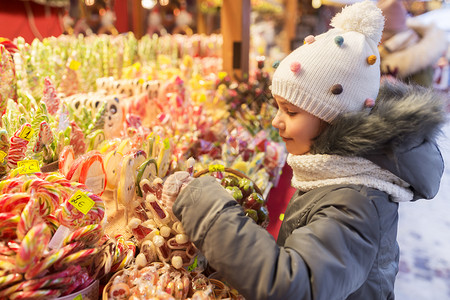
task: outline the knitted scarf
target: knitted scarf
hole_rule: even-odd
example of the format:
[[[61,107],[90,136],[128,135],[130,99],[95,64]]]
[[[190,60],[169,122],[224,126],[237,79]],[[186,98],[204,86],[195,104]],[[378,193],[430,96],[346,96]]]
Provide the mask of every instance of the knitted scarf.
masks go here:
[[[390,195],[395,202],[405,202],[413,199],[413,192],[408,188],[409,184],[390,172],[381,168],[377,165],[366,159],[359,157],[348,157],[336,155],[294,155],[288,154],[287,162],[293,170],[292,186],[304,192],[320,187],[337,184],[349,184],[362,185],[380,190]]]

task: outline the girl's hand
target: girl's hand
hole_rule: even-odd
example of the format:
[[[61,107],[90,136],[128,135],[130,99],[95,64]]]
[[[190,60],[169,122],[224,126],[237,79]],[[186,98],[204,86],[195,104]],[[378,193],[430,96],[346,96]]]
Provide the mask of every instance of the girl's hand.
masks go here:
[[[168,209],[172,210],[172,206],[181,190],[185,187],[194,179],[188,172],[184,171],[178,171],[168,177],[164,183],[162,194],[162,202]]]

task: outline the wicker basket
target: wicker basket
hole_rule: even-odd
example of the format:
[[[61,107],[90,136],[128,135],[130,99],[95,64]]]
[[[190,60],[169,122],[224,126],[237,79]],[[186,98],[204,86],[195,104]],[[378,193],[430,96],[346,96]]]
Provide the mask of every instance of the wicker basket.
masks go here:
[[[245,178],[252,181],[253,182],[254,190],[259,194],[264,197],[264,195],[261,190],[248,176],[241,172],[237,170],[230,168],[225,167],[221,165],[212,165],[207,169],[206,169],[199,171],[194,174],[194,177],[197,178],[203,175],[216,172],[228,173],[238,178],[238,179],[243,178]],[[268,228],[267,227],[269,223],[269,217],[267,217],[265,221],[261,224],[258,224],[264,228]],[[267,208],[265,204],[263,205]]]
[[[114,280],[117,276],[121,276],[123,274],[124,270],[120,270],[111,277],[106,285],[103,290],[102,295],[102,300],[108,300],[108,297],[109,291]]]
[[[218,172],[228,173],[237,177],[238,178],[245,178],[251,180],[248,176],[241,172],[237,170],[230,168],[225,167],[221,165],[213,165],[206,169],[202,170],[195,173],[194,176],[196,178],[209,173]],[[263,194],[259,187],[252,181],[254,185],[255,191],[261,195],[263,195]]]

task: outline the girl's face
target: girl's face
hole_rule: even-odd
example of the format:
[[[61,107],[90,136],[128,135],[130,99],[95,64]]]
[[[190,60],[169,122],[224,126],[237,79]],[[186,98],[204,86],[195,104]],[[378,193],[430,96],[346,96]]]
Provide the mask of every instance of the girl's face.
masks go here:
[[[272,122],[272,125],[279,130],[279,134],[285,143],[287,151],[291,154],[296,155],[300,155],[308,153],[312,144],[312,140],[320,134],[323,123],[324,122],[317,117],[288,102],[287,100],[275,95],[274,97],[278,107],[278,111]]]

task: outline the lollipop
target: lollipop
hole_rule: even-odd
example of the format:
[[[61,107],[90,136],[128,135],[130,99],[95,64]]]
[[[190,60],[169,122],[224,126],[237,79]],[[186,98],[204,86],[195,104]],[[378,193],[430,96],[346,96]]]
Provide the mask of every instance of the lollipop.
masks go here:
[[[88,203],[93,200],[93,205],[86,214],[82,212],[77,208],[70,203],[70,198],[65,200],[59,209],[56,210],[55,214],[59,222],[63,225],[70,228],[77,228],[82,227],[88,225],[97,224],[101,222],[103,218],[105,213],[105,209],[103,201],[98,195],[89,192],[83,195],[88,198],[83,198],[84,203]]]
[[[51,231],[45,223],[41,223],[32,227],[28,232],[21,242],[19,250],[16,256],[16,268],[18,272],[26,272],[32,265],[37,263],[46,248],[49,241],[51,237]]]
[[[75,156],[73,148],[74,147],[69,145],[69,146],[64,147],[59,157],[59,171],[66,176],[74,160]]]
[[[6,212],[10,212],[18,214],[20,214],[23,209],[28,202],[31,196],[27,193],[7,193],[5,194],[0,195],[0,211]]]
[[[53,134],[47,122],[43,121],[40,124],[40,128],[37,140],[35,145],[33,149],[33,152],[37,153],[43,150],[46,146],[50,145],[53,141]]]
[[[71,127],[72,129],[70,139],[70,144],[73,148],[75,156],[76,157],[84,153],[85,153],[86,149],[85,137],[83,132],[80,128],[75,122],[71,122]]]
[[[42,101],[46,104],[48,112],[52,115],[55,115],[59,108],[60,102],[61,102],[57,94],[54,86],[49,77],[45,77],[44,82],[44,89],[43,94]]]
[[[25,122],[20,128],[20,129],[15,132],[13,137],[11,137],[10,142],[10,147],[7,158],[8,161],[7,164],[10,169],[13,169],[17,167],[17,163],[22,160],[25,156],[26,149],[32,134],[31,124]]]
[[[14,213],[10,213],[6,212],[8,213],[0,213],[0,237],[3,238],[15,238],[17,225],[19,223],[20,217]]]

